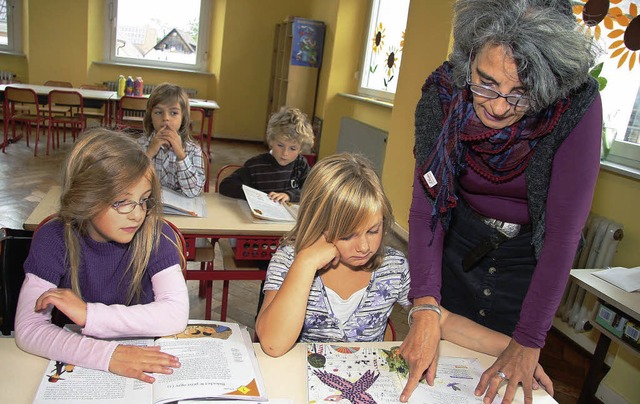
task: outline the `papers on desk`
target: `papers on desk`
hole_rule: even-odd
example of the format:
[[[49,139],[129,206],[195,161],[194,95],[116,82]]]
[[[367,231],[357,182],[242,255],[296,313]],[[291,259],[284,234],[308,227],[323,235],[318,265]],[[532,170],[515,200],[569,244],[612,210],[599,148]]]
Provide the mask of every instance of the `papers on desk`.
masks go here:
[[[268,194],[245,185],[241,185],[252,215],[257,218],[264,220],[287,222],[295,222],[296,220],[298,209],[298,205],[292,205],[288,203],[279,203],[272,200],[268,197]]]
[[[615,267],[599,271],[593,272],[594,275],[622,289],[627,292],[635,292],[640,290],[640,267],[631,268]]]
[[[397,403],[406,382],[408,366],[399,353],[399,347],[394,347],[389,350],[357,346],[347,346],[318,343],[310,343],[307,349],[308,402],[339,401],[339,395],[352,397],[351,402]],[[472,358],[441,357],[438,361],[438,371],[433,387],[421,382],[414,391],[408,403],[481,403],[483,398],[474,396],[474,390],[483,371],[477,359]]]
[[[167,188],[163,187],[162,190],[163,213],[170,215],[180,215],[202,217],[206,217],[206,203],[203,196],[199,196],[194,198],[190,198]]]

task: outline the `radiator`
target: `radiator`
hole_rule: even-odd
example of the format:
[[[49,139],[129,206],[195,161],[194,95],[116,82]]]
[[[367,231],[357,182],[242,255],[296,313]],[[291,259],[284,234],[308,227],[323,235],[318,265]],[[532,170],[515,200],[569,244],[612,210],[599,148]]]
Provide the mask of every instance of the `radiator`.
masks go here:
[[[8,71],[0,71],[0,84],[8,84],[13,83],[15,76],[14,72]]]
[[[158,85],[152,84],[143,84],[143,94],[147,95],[151,93]],[[103,82],[103,85],[106,85],[109,91],[117,91],[117,81],[109,81],[107,82]],[[184,88],[190,98],[194,98],[197,94],[197,90],[190,88]]]
[[[342,117],[338,137],[337,152],[349,152],[362,154],[371,161],[379,176],[381,176],[386,152],[386,144],[388,136],[388,132],[348,117]]]
[[[578,253],[574,261],[574,268],[603,269],[609,267],[617,248],[618,244],[623,237],[623,226],[609,219],[596,215],[590,215],[583,233],[585,237],[585,245]],[[597,304],[597,298],[570,280],[564,294],[556,316],[576,332],[589,331],[592,327],[589,322],[593,317]]]

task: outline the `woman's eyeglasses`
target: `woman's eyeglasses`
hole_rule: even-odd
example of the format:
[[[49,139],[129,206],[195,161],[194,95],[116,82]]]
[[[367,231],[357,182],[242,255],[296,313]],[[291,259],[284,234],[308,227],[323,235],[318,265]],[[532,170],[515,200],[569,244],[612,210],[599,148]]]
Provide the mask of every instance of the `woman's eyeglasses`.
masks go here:
[[[519,94],[504,94],[485,85],[474,83],[471,80],[471,57],[470,55],[467,72],[467,84],[473,93],[484,98],[490,99],[503,98],[518,111],[525,111],[531,107],[531,100],[529,97]]]
[[[147,198],[142,198],[139,202],[128,200],[118,201],[112,204],[111,207],[121,214],[129,214],[139,205],[144,212],[148,215],[152,209],[156,206],[156,202],[154,197]]]

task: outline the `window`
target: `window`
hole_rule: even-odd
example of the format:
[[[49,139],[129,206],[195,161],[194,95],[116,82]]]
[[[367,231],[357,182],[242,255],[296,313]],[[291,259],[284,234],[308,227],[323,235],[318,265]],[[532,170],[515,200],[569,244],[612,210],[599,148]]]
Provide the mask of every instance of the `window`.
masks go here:
[[[0,0],[0,51],[11,52],[18,53],[22,51],[21,34],[22,4],[21,0]]]
[[[210,0],[184,0],[177,2],[170,0],[106,0],[106,12],[105,59],[112,62],[202,71],[207,68],[210,16]]]
[[[583,0],[574,5],[573,9],[577,19],[585,25],[586,29],[594,34],[601,48],[604,52],[599,61],[603,63],[599,77],[606,80],[606,85],[601,91],[603,107],[603,156],[606,160],[635,168],[640,168],[640,53],[640,43],[636,34],[628,35],[637,31],[640,21],[638,14],[638,2],[633,0],[610,0],[609,10],[590,15],[593,10],[585,10],[585,1]]]
[[[363,61],[359,87],[359,93],[387,100],[393,100],[397,85],[402,53],[404,42],[404,38],[409,6],[409,0],[372,0],[371,13],[367,37],[365,44]]]

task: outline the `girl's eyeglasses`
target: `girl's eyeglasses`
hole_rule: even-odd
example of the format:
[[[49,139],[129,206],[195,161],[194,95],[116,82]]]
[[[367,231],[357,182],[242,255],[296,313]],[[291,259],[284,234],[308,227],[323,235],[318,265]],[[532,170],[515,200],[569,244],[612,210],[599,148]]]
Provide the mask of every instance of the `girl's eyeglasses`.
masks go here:
[[[152,209],[156,206],[156,201],[154,197],[142,198],[139,202],[129,200],[117,201],[110,206],[121,214],[129,214],[139,205],[144,212],[148,215]]]

